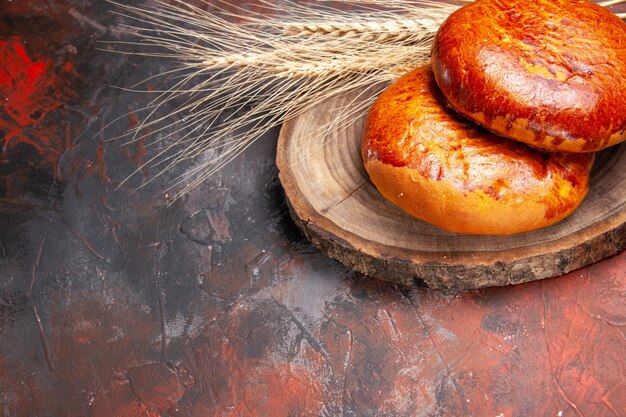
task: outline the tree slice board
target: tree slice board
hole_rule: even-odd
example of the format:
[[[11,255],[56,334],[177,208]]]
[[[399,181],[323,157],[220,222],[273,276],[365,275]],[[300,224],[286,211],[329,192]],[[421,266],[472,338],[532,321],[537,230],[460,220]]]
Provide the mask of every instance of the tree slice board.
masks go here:
[[[332,121],[337,111],[354,100],[354,93],[329,100],[285,123],[281,129],[277,149],[277,163],[280,178],[293,219],[309,240],[323,253],[364,274],[406,285],[426,285],[433,288],[451,288],[466,289],[514,284],[560,275],[622,251],[626,245],[626,143],[598,153],[592,174],[590,191],[582,204],[573,215],[553,226],[536,231],[506,236],[467,235],[448,232],[414,218],[381,196],[369,180],[360,156],[360,140],[365,119],[361,118],[345,129],[328,129],[323,140],[311,140],[311,134]]]

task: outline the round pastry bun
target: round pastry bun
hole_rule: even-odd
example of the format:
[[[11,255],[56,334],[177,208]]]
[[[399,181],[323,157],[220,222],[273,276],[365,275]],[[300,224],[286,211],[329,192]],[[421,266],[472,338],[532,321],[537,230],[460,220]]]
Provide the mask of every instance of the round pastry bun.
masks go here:
[[[605,8],[587,0],[478,0],[457,10],[442,24],[435,37],[432,56],[434,73],[438,84],[451,106],[463,115],[501,136],[517,140],[546,151],[593,152],[614,145],[626,139],[626,24]]]
[[[471,126],[457,114],[446,107],[445,100],[437,87],[431,68],[427,66],[415,70],[405,75],[381,94],[370,110],[366,122],[362,143],[362,155],[365,167],[373,183],[383,196],[417,218],[447,230],[461,233],[503,235],[529,231],[551,225],[566,217],[578,207],[588,190],[589,172],[593,163],[593,154],[544,153],[517,142],[501,138],[489,132]]]

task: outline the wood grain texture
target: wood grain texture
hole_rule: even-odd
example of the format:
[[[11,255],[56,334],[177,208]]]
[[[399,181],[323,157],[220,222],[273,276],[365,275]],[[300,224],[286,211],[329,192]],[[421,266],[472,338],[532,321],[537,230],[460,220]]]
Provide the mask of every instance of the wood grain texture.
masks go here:
[[[364,118],[347,129],[328,131],[322,147],[319,141],[305,140],[308,134],[331,120],[336,110],[354,98],[351,94],[328,101],[284,125],[279,138],[277,153],[279,174],[294,220],[312,243],[323,252],[362,273],[382,279],[409,285],[416,283],[435,288],[457,288],[464,289],[515,284],[563,274],[622,251],[626,244],[626,171],[626,146],[621,145],[598,153],[587,198],[574,214],[556,225],[536,231],[508,236],[481,236],[450,233],[415,219],[382,197],[368,179],[360,155],[360,142]]]

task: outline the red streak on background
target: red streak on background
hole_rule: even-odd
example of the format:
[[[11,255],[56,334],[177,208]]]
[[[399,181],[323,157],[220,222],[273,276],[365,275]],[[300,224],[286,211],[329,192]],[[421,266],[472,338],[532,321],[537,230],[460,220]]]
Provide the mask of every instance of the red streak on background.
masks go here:
[[[34,147],[54,168],[63,152],[70,146],[69,127],[58,122],[48,123],[47,116],[63,107],[68,99],[74,95],[71,89],[66,86],[68,80],[74,78],[76,74],[72,64],[68,62],[57,67],[50,57],[31,58],[19,37],[0,42],[0,133],[5,134],[2,144],[4,153],[19,144],[27,144]]]
[[[39,86],[45,87],[45,81],[44,77],[49,67],[43,62],[33,62],[27,55],[24,46],[20,43],[16,41],[10,42],[0,42],[0,57],[3,63],[3,70],[0,74],[0,88],[5,98],[4,109],[8,115],[21,127],[31,124],[33,120],[30,115],[36,111],[38,104],[33,101],[34,96]]]

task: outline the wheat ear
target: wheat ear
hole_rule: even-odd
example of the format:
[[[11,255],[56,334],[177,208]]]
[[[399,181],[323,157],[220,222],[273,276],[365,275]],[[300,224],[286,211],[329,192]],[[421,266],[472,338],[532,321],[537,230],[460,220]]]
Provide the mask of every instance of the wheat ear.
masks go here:
[[[267,131],[298,115],[332,95],[367,88],[369,94],[349,109],[338,109],[336,121],[311,133],[311,140],[319,139],[321,144],[327,129],[347,126],[364,112],[381,89],[407,70],[427,62],[433,37],[440,23],[459,6],[426,0],[409,2],[370,0],[359,0],[340,2],[353,10],[347,11],[336,7],[337,3],[319,2],[306,7],[289,1],[281,3],[281,18],[266,17],[271,5],[262,2],[258,12],[253,13],[222,2],[204,1],[201,7],[174,0],[168,2],[156,0],[153,6],[138,7],[115,3],[119,14],[129,21],[128,27],[139,37],[139,42],[126,42],[121,45],[139,45],[142,55],[172,58],[177,66],[166,75],[177,77],[174,85],[156,92],[157,97],[144,108],[143,122],[126,135],[126,142],[159,137],[148,146],[157,147],[156,154],[136,171],[149,167],[156,170],[156,177],[184,161],[196,160],[196,165],[172,182],[171,187],[175,189],[175,200],[229,163]],[[177,103],[176,111],[161,114],[170,103]]]

